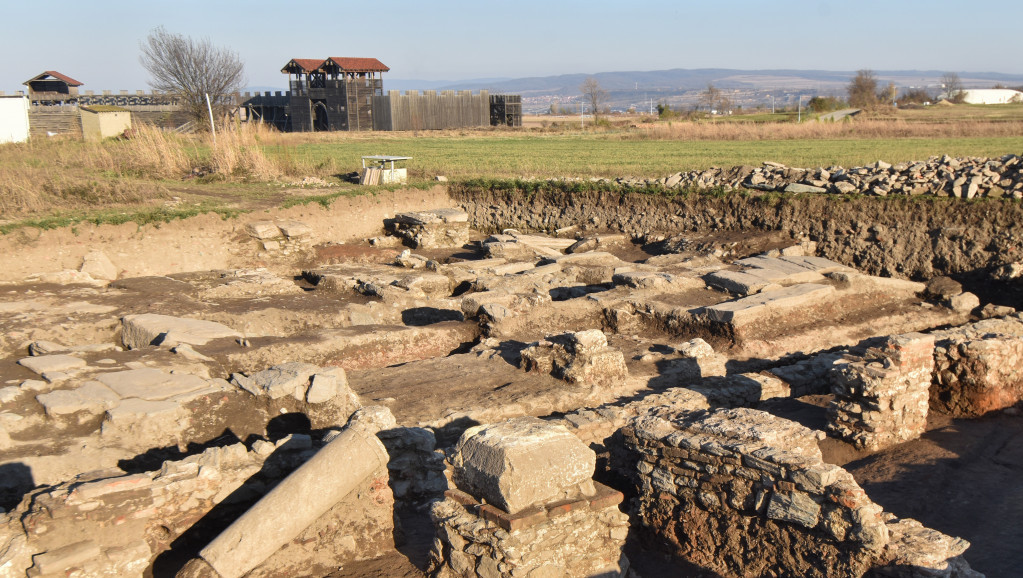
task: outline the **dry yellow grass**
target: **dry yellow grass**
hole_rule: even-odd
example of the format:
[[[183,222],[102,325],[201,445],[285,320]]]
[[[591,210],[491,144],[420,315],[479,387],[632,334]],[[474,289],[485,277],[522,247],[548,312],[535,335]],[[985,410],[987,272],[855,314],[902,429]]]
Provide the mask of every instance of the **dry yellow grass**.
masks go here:
[[[635,129],[622,134],[622,138],[636,139],[711,141],[811,140],[830,139],[922,138],[1003,137],[1023,135],[1023,121],[992,122],[988,121],[938,122],[908,122],[901,119],[889,120],[855,119],[856,120],[831,122],[813,121],[798,123],[716,122],[710,121],[684,122],[663,122],[640,125]]]
[[[34,139],[26,143],[3,145],[3,154],[0,158],[0,216],[6,218],[45,211],[71,210],[99,206],[143,203],[168,194],[161,182],[182,179],[198,167],[225,178],[262,181],[272,181],[289,172],[287,159],[265,156],[263,147],[276,144],[280,134],[262,125],[244,125],[220,130],[214,147],[211,134],[181,135],[141,123],[129,133],[129,138],[94,142],[85,142],[69,139]]]

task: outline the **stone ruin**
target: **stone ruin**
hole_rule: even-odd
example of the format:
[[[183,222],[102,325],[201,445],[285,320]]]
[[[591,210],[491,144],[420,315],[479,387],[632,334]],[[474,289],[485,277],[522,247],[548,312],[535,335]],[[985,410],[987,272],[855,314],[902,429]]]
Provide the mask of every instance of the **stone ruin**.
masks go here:
[[[1023,317],[1010,308],[987,306],[961,287],[872,276],[813,253],[815,244],[799,237],[748,255],[684,246],[675,253],[637,258],[626,235],[563,230],[570,238],[509,230],[489,236],[474,231],[465,210],[446,209],[397,215],[384,221],[392,240],[372,240],[381,258],[309,265],[302,271],[256,268],[122,279],[94,251],[87,261],[92,285],[70,275],[2,294],[4,387],[0,387],[0,488],[7,510],[0,519],[0,576],[100,575],[210,577],[332,575],[371,559],[395,558],[405,536],[429,527],[419,570],[437,576],[644,576],[643,557],[668,555],[676,564],[722,575],[889,576],[978,576],[965,561],[970,543],[884,511],[846,469],[825,460],[822,443],[840,443],[863,455],[898,447],[925,435],[931,413],[971,418],[1013,408],[1023,397]],[[248,223],[246,246],[256,259],[295,257],[308,265],[316,228],[287,219]],[[815,430],[770,412],[773,402],[816,400],[820,422]]]
[[[564,427],[535,418],[518,418],[499,423],[467,429],[457,444],[453,461],[454,488],[445,492],[445,499],[434,504],[430,513],[438,529],[433,555],[433,567],[436,576],[624,576],[629,562],[621,552],[628,532],[628,517],[617,508],[624,495],[593,480],[596,455]]]

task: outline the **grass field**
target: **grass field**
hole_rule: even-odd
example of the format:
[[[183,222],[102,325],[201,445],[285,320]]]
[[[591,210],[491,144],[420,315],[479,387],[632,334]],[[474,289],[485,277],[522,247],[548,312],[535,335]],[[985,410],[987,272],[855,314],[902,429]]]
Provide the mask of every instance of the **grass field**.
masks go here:
[[[607,135],[577,135],[551,136],[499,136],[464,138],[421,137],[402,139],[344,139],[331,142],[296,144],[286,153],[305,166],[330,164],[338,169],[350,170],[361,165],[361,155],[389,154],[414,157],[408,164],[412,176],[423,178],[444,175],[450,178],[486,177],[613,177],[617,176],[658,177],[681,171],[703,169],[713,166],[758,165],[767,160],[797,167],[858,166],[882,160],[892,163],[923,159],[936,155],[996,157],[1011,153],[1023,154],[1023,136],[1007,137],[876,139],[717,141],[623,140]],[[285,153],[271,150],[270,155]]]

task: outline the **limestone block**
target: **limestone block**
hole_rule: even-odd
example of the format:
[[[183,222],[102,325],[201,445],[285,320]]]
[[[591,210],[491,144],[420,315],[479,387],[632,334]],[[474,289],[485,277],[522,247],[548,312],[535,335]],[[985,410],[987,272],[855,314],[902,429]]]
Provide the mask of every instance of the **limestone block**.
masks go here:
[[[101,383],[94,381],[90,381],[75,389],[67,390],[58,390],[38,395],[36,399],[44,408],[46,414],[50,416],[71,414],[81,411],[97,414],[116,406],[120,401],[120,397],[113,391]]]
[[[182,373],[171,374],[157,369],[149,368],[136,369],[102,374],[95,378],[123,398],[137,398],[145,400],[164,400],[179,395],[203,389],[207,386],[207,380],[195,375]]]
[[[64,372],[76,369],[84,368],[87,364],[85,360],[76,356],[55,354],[57,355],[45,355],[23,358],[18,361],[18,364],[40,375],[53,372]]]
[[[425,211],[400,213],[395,216],[395,221],[403,224],[414,225],[427,225],[445,223],[464,223],[468,222],[468,214],[463,210],[455,208],[441,208]]]
[[[953,310],[958,312],[969,313],[980,306],[980,300],[975,294],[968,292],[964,292],[948,299],[949,307]]]
[[[706,313],[710,320],[738,325],[748,323],[783,310],[813,305],[826,301],[834,295],[835,287],[828,285],[808,283],[792,286],[731,301],[714,305],[706,308]]]
[[[312,232],[312,228],[307,224],[299,221],[291,220],[288,220],[277,223],[277,227],[283,235],[289,239],[308,237]]]
[[[257,391],[263,395],[267,395],[272,399],[277,399],[290,395],[296,395],[300,389],[303,398],[306,394],[311,376],[320,370],[319,366],[301,362],[288,362],[273,366],[268,369],[255,373],[250,376]]]
[[[58,548],[33,556],[34,568],[40,575],[51,575],[62,574],[71,569],[100,557],[101,553],[100,546],[90,539]]]
[[[313,375],[311,381],[308,391],[306,393],[306,402],[314,404],[327,402],[334,398],[342,392],[348,390],[348,382],[346,372],[341,368],[334,368],[320,371]]]
[[[707,285],[737,295],[748,295],[757,293],[772,283],[768,280],[745,272],[727,270],[716,271],[704,276],[703,278]]]
[[[472,427],[463,434],[456,447],[454,480],[458,487],[473,495],[484,499],[510,513],[518,512],[530,506],[585,494],[592,488],[591,479],[595,469],[596,454],[563,426],[552,424],[533,417],[523,417],[496,424]]]
[[[241,338],[242,334],[222,324],[203,320],[182,318],[156,314],[126,315],[122,320],[122,342],[128,348],[135,349],[151,345],[176,345],[182,343],[193,345],[203,345],[214,339],[228,337]]]
[[[106,255],[100,251],[91,251],[84,257],[80,271],[89,275],[94,279],[112,281],[117,279],[118,273],[118,269]]]
[[[250,236],[260,240],[274,239],[279,237],[283,234],[276,224],[270,221],[254,221],[246,224],[245,229]]]

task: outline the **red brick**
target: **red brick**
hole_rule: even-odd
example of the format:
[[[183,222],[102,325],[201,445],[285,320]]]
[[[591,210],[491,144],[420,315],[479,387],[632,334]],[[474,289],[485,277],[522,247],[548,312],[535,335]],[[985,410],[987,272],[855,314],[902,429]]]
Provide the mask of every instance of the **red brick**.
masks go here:
[[[494,506],[485,504],[480,507],[480,514],[483,518],[496,524],[506,531],[513,532],[534,526],[547,520],[547,512],[542,508],[530,508],[514,514],[510,514]]]
[[[463,491],[456,489],[449,489],[444,492],[444,496],[464,506],[475,506],[480,503],[475,498]]]
[[[589,507],[593,510],[599,510],[618,505],[624,500],[624,495],[620,492],[598,482],[593,482],[597,492],[595,496],[589,500]]]

